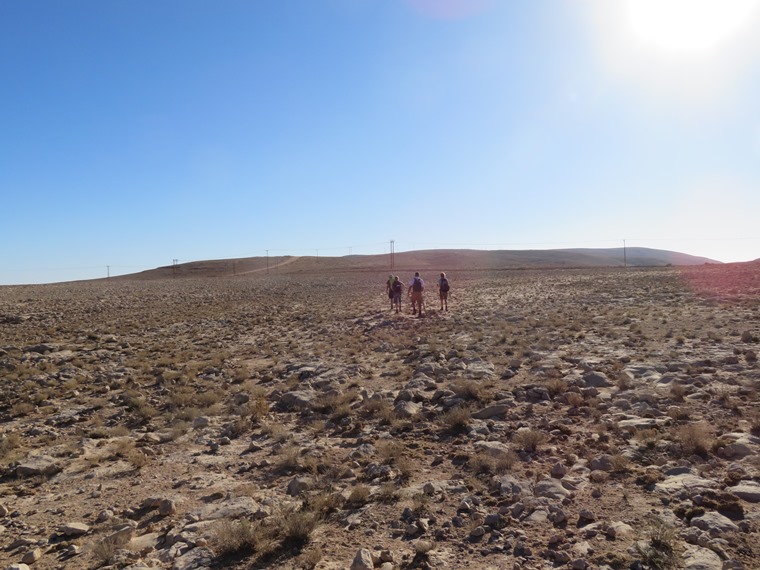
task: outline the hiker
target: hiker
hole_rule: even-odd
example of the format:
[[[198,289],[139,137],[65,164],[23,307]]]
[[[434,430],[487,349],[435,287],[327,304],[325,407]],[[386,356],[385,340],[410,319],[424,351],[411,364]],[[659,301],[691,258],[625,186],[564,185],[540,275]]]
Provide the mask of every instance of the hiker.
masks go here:
[[[424,282],[417,271],[416,271],[414,276],[410,281],[408,287],[408,293],[411,297],[412,307],[412,314],[417,313],[418,318],[422,316],[422,307],[424,302],[423,298],[424,286]]]
[[[401,308],[403,289],[403,285],[398,275],[396,275],[392,286],[393,294],[392,305],[395,306],[397,313],[401,312]]]
[[[395,279],[398,279],[392,274],[390,274],[388,279],[386,283],[386,292],[388,295],[391,305],[390,310],[393,311],[394,307],[394,292],[393,287]]]
[[[440,298],[441,306],[440,310],[444,310],[444,305],[447,312],[448,310],[448,304],[447,302],[449,289],[450,289],[449,283],[444,272],[441,272],[438,281],[439,296]]]

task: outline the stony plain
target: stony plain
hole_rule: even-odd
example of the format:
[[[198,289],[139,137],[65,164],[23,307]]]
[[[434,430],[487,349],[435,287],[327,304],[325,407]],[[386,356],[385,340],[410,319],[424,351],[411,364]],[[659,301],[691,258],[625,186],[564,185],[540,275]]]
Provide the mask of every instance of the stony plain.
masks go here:
[[[688,267],[449,272],[452,288],[448,311],[440,311],[435,294],[428,291],[425,317],[392,313],[384,291],[385,271],[248,274],[202,278],[122,279],[0,288],[0,568],[155,569],[255,568],[380,569],[434,568],[515,569],[660,569],[719,570],[760,568],[760,369],[756,363],[760,333],[760,265],[752,264]],[[432,283],[434,269],[422,274]]]

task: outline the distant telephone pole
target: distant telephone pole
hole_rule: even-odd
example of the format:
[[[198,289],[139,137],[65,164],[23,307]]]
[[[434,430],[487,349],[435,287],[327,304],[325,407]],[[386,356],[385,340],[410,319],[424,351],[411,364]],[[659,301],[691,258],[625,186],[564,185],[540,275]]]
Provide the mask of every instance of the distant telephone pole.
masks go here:
[[[624,268],[627,268],[627,258],[626,241],[627,240],[623,239],[623,243],[624,263]]]
[[[172,262],[172,274],[173,278],[176,278],[177,272],[178,259],[173,259]]]
[[[266,253],[266,273],[269,274],[269,251],[267,248]]]
[[[395,240],[391,239],[390,242],[390,270],[394,269],[395,258]]]

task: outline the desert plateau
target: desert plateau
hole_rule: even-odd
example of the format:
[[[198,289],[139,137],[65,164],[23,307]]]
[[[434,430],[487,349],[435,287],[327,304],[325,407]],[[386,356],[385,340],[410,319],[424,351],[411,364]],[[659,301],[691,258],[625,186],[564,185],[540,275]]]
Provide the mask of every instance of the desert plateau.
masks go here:
[[[271,267],[236,265],[231,273],[202,275],[170,268],[150,276],[0,288],[0,569],[89,569],[441,569],[760,570],[760,369],[756,360],[760,338],[760,264],[755,263],[658,267],[603,267],[503,270],[407,263],[395,270],[406,283],[417,268],[427,282],[425,314],[415,319],[405,297],[402,313],[391,312],[385,286],[388,270],[368,265],[355,272],[314,262],[309,272],[274,258]],[[441,312],[434,283],[442,269],[452,282],[448,311]]]

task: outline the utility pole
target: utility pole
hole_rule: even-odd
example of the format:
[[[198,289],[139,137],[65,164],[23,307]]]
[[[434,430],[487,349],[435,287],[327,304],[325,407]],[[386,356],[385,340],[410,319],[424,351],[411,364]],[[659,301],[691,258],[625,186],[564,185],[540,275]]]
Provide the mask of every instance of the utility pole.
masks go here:
[[[266,273],[269,274],[269,251],[267,248],[266,253]]]
[[[394,261],[395,251],[395,240],[391,239],[390,242],[390,269],[392,270],[394,269],[394,265],[395,259]]]
[[[624,268],[627,268],[627,258],[626,241],[627,240],[623,239],[623,243],[624,247],[623,246],[624,260]]]
[[[178,259],[173,259],[172,262],[172,272],[173,278],[176,278],[177,273],[177,269]]]

